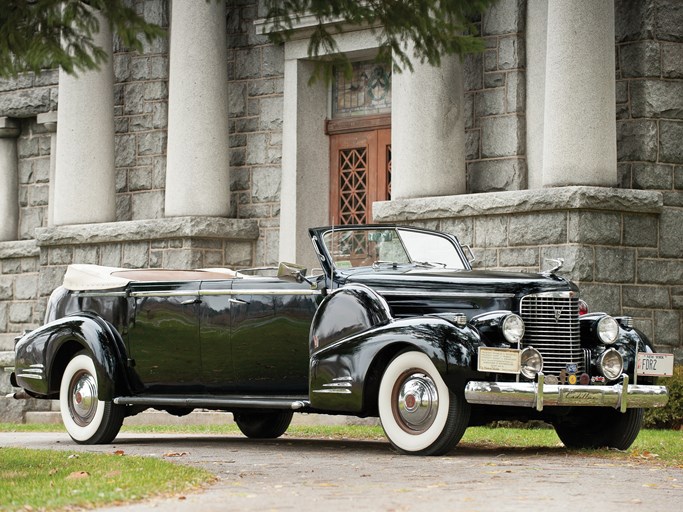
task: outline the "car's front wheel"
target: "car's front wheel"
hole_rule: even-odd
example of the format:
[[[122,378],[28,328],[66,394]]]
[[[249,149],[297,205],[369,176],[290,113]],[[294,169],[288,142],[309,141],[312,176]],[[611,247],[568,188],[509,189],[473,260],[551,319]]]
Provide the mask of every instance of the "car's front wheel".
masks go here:
[[[380,384],[378,399],[379,416],[385,433],[392,445],[401,453],[416,455],[440,455],[446,453],[458,443],[467,428],[470,414],[470,408],[463,395],[451,392],[445,384],[438,371],[427,355],[418,351],[406,351],[396,356],[386,368]]]
[[[554,425],[557,435],[566,447],[574,449],[605,447],[627,450],[635,440],[642,426],[643,418],[643,409],[629,409],[624,413],[613,409],[597,408],[576,410],[568,419],[558,422]]]
[[[272,439],[277,438],[286,432],[291,422],[293,415],[293,411],[273,411],[271,412],[244,412],[234,413],[234,419],[241,432],[247,437],[257,439]]]
[[[113,441],[120,429],[125,415],[124,408],[109,401],[102,401],[98,399],[98,384],[96,372],[93,360],[86,352],[80,352],[69,362],[63,374],[60,389],[60,408],[62,420],[71,438],[79,444],[105,444]]]

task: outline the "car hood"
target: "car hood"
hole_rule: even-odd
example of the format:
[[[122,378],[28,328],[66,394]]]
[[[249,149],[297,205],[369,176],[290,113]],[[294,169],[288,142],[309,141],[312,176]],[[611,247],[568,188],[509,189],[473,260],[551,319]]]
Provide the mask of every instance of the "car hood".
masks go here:
[[[419,315],[462,312],[469,318],[488,311],[507,310],[518,312],[521,298],[529,294],[552,291],[577,291],[576,286],[566,279],[553,275],[472,270],[424,269],[357,269],[336,274],[344,284],[356,283],[366,285],[385,297],[393,315],[398,318]]]
[[[542,274],[470,270],[428,269],[400,269],[365,269],[342,273],[346,283],[357,283],[366,285],[384,294],[394,291],[406,293],[411,292],[436,292],[460,294],[479,294],[486,293],[518,296],[546,291],[577,290],[570,281],[552,274]]]

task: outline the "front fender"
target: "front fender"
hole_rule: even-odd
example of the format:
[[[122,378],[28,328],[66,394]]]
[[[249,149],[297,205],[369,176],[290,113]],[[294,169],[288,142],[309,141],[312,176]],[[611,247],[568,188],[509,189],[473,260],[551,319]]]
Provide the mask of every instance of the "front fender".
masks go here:
[[[419,350],[429,357],[446,382],[453,382],[453,376],[465,369],[468,374],[474,364],[474,351],[464,333],[473,334],[469,328],[460,328],[441,318],[428,316],[396,320],[364,330],[326,345],[312,352],[310,374],[310,398],[312,407],[319,410],[367,414],[373,409],[375,397],[371,391],[379,382],[385,367],[396,354],[407,349]]]
[[[15,369],[16,379],[19,386],[37,395],[48,397],[58,396],[62,370],[74,354],[82,350],[88,350],[92,356],[97,374],[100,400],[110,400],[114,397],[117,375],[123,375],[123,363],[125,359],[125,348],[119,334],[105,320],[91,313],[83,312],[55,320],[23,336],[17,343],[15,350]]]

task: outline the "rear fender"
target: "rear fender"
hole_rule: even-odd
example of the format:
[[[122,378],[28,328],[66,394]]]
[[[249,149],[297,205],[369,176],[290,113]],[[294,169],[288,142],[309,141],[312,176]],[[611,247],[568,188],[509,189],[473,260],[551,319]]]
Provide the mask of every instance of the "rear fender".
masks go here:
[[[93,358],[98,380],[99,400],[111,400],[115,394],[117,383],[123,388],[127,387],[124,380],[117,380],[117,376],[124,378],[125,347],[120,336],[113,327],[100,317],[91,313],[84,312],[58,319],[30,332],[19,340],[16,346],[16,376],[18,384],[29,391],[42,396],[53,397],[58,395],[61,376],[69,360],[79,351],[87,349]]]

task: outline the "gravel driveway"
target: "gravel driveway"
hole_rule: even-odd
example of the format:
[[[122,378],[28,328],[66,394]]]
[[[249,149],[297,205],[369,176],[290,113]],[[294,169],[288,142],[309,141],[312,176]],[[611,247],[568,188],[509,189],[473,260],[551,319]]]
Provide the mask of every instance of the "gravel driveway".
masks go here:
[[[65,433],[0,433],[0,445],[111,453],[121,449],[127,454],[163,457],[174,462],[205,468],[218,476],[218,482],[205,491],[178,499],[158,500],[126,507],[127,511],[259,511],[330,511],[334,510],[373,511],[490,511],[545,510],[560,511],[595,510],[604,512],[680,510],[683,499],[683,469],[661,467],[650,463],[616,461],[569,454],[562,448],[533,451],[518,449],[480,449],[460,448],[443,457],[410,457],[394,454],[387,442],[315,440],[288,438],[272,441],[254,441],[236,436],[197,435],[120,434],[114,445],[87,447],[74,444]],[[184,454],[169,458],[169,454]],[[120,512],[121,508],[107,509]]]

